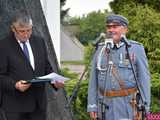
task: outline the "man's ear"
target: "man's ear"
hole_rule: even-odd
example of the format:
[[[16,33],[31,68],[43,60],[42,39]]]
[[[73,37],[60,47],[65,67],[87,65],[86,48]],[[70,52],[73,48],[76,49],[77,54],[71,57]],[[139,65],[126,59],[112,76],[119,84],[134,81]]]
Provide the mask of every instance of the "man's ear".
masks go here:
[[[128,27],[126,27],[126,33],[130,32],[129,31]]]
[[[129,29],[128,31],[128,27],[124,27],[122,31],[122,33],[128,33]]]
[[[15,32],[15,28],[12,24],[11,27],[10,25],[11,31]]]

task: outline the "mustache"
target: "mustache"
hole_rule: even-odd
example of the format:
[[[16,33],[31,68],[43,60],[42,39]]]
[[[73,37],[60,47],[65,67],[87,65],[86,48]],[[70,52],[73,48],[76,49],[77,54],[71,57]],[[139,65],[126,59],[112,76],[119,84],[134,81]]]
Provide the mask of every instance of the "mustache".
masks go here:
[[[106,37],[111,38],[113,38],[114,35],[116,35],[116,32],[107,32],[106,35]]]

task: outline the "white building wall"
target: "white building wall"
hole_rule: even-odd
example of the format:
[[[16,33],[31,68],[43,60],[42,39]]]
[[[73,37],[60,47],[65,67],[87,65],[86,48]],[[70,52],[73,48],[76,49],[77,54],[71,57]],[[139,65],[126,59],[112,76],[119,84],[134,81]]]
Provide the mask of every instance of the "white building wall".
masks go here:
[[[61,53],[60,53],[61,55],[60,60],[63,61],[83,61],[84,57],[84,48],[81,44],[81,43],[78,42],[77,38],[69,34],[62,29],[62,26],[61,29],[61,44],[60,42],[61,49]]]
[[[51,37],[55,50],[58,62],[60,63],[60,1],[58,0],[41,0],[42,7],[45,15],[48,27]]]

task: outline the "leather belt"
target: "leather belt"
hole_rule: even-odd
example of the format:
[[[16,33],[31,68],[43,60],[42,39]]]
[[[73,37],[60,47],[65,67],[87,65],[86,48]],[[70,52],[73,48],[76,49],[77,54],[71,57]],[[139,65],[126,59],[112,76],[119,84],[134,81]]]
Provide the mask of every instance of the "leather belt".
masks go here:
[[[117,97],[120,96],[118,97],[123,96],[129,96],[127,95],[132,94],[136,92],[137,92],[137,88],[128,88],[128,89],[114,90],[102,91],[104,90],[100,89],[99,88],[101,95],[111,97]]]

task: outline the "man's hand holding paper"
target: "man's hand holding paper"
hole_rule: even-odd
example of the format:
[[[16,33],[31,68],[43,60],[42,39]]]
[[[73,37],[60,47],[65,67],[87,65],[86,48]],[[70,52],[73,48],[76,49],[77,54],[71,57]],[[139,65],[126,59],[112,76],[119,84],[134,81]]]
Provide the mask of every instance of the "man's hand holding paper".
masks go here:
[[[67,78],[58,74],[57,74],[53,72],[49,74],[44,76],[38,77],[38,79],[47,79],[51,80],[51,84],[55,84],[53,85],[57,88],[61,88],[64,87],[64,82],[67,80],[69,80],[69,78]]]
[[[61,75],[57,74],[53,72],[49,74],[44,76],[38,77],[36,78],[41,79],[50,79],[51,81],[51,83],[57,83],[55,82],[65,83],[63,82],[69,80],[69,78],[67,78]]]

